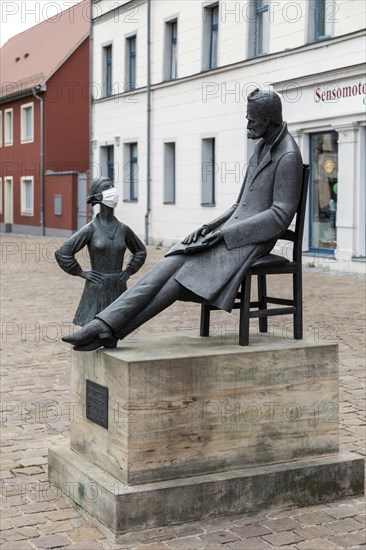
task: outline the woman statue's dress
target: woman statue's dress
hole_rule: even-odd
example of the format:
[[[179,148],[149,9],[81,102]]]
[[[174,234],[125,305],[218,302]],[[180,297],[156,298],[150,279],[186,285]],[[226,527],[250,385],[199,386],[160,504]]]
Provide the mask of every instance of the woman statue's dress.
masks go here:
[[[128,226],[119,221],[114,216],[114,222],[107,230],[101,223],[97,215],[92,222],[86,225],[69,238],[56,252],[56,259],[61,268],[69,274],[79,276],[83,270],[74,256],[87,245],[92,271],[98,272],[102,279],[101,283],[95,283],[86,279],[83,293],[73,321],[75,325],[83,326],[109,305],[127,289],[126,282],[121,282],[121,277],[125,252],[127,248],[132,254],[124,271],[131,275],[137,272],[144,263],[146,258],[146,248],[142,242]]]

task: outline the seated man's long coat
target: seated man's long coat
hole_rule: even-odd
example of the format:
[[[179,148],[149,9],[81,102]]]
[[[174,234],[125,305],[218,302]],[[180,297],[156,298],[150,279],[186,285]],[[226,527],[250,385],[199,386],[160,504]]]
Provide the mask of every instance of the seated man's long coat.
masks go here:
[[[265,144],[263,138],[257,142],[254,153],[250,160],[246,175],[237,202],[226,212],[208,225],[210,231],[219,228],[223,235],[223,241],[208,249],[185,256],[185,261],[175,275],[175,279],[182,285],[213,305],[227,311],[231,311],[239,286],[246,272],[254,261],[270,252],[279,236],[288,228],[296,212],[301,192],[302,178],[302,158],[297,144],[288,132],[286,123],[282,123],[280,132],[263,159],[259,161],[261,151]]]

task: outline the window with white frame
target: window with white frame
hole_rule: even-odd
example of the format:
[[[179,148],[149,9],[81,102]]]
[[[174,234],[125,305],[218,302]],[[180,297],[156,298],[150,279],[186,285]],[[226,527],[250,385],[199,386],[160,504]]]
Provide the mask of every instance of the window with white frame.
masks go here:
[[[168,143],[164,143],[164,204],[175,204],[176,184],[176,151],[175,142],[170,142]]]
[[[177,78],[177,19],[173,19],[175,20],[170,21],[165,24],[165,39],[164,72],[164,80],[173,80]]]
[[[251,0],[250,9],[250,16],[248,21],[249,27],[248,35],[249,39],[248,51],[250,57],[262,55],[268,53],[269,45],[269,22],[270,24],[269,0]]]
[[[21,106],[21,143],[29,142],[33,142],[34,138],[34,106],[33,102]]]
[[[201,204],[204,206],[215,205],[215,176],[216,172],[215,147],[215,138],[207,138],[202,140],[202,170],[201,193]]]
[[[33,215],[33,208],[34,186],[34,180],[33,176],[26,176],[21,178],[21,215]]]
[[[136,54],[137,56],[136,47],[136,34],[127,38],[126,39],[126,60],[125,83],[125,91],[130,91],[135,90],[136,86]]]
[[[13,109],[8,109],[4,111],[4,119],[5,117],[4,126],[4,142],[5,146],[9,146],[13,144]]]
[[[203,20],[203,70],[216,68],[218,64],[218,44],[219,22],[219,4],[216,3],[212,5],[204,7]]]
[[[138,198],[138,143],[129,143],[124,145],[124,201],[131,202],[137,202]]]
[[[2,115],[2,111],[0,111],[0,147],[2,147],[3,141],[2,137],[3,135],[3,130]]]
[[[335,21],[335,15],[337,6],[335,0],[309,0],[309,24],[308,35],[309,41],[316,41],[325,40],[331,37],[333,33],[333,25]]]
[[[107,97],[111,96],[113,91],[112,80],[112,45],[110,44],[103,47],[103,97]]]

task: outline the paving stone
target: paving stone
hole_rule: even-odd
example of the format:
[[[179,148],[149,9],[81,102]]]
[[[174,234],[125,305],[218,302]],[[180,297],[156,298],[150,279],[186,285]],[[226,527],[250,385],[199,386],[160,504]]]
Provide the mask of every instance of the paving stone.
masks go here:
[[[33,547],[29,542],[25,541],[22,541],[21,548],[19,544],[20,543],[15,542],[7,543],[3,544],[1,547],[2,550],[23,550],[34,549],[34,545]]]
[[[104,548],[99,542],[93,541],[89,541],[85,542],[81,542],[73,544],[71,544],[68,548],[75,550],[100,550]]]
[[[296,544],[296,548],[299,550],[331,550],[339,548],[337,545],[330,541],[323,538],[322,538],[317,539],[305,540],[304,541]]]
[[[166,544],[162,543],[154,543],[144,545],[146,544],[136,547],[140,550],[166,550],[169,548]]]
[[[270,528],[272,531],[277,532],[285,531],[289,530],[293,530],[297,528],[301,527],[301,524],[296,520],[288,518],[280,518],[278,519],[273,519],[263,522],[265,526]]]
[[[233,532],[234,532],[241,537],[245,538],[256,537],[267,534],[270,534],[274,531],[263,525],[259,524],[255,524],[253,525],[249,525],[236,528],[232,528]]]
[[[12,528],[14,526],[10,523],[9,519],[4,518],[0,518],[0,529],[1,531],[5,531]]]
[[[51,535],[47,536],[42,536],[36,539],[32,539],[32,543],[38,548],[45,548],[47,549],[68,547],[71,542],[69,538],[63,535]]]
[[[104,536],[99,530],[94,527],[87,528],[81,527],[83,528],[76,528],[69,532],[70,539],[74,542],[80,542],[96,540],[104,538]]]
[[[22,515],[22,512],[16,507],[12,507],[10,508],[2,508],[1,511],[1,516],[3,519],[17,516]]]
[[[306,527],[305,528],[295,529],[295,533],[299,535],[302,539],[313,539],[317,538],[324,537],[334,536],[335,532],[331,528],[331,523],[326,525],[318,525]]]
[[[176,539],[168,540],[167,543],[168,547],[173,549],[180,550],[184,550],[188,549],[192,550],[201,549],[209,549],[209,542],[200,538],[193,536],[183,537]]]
[[[13,470],[14,474],[34,475],[40,474],[44,473],[44,470],[42,468],[34,466],[29,467],[17,468]]]
[[[320,512],[318,513],[314,512],[306,513],[305,511],[305,513],[298,516],[297,519],[299,522],[307,526],[308,526],[327,523],[333,521],[333,517],[329,515],[324,512]]]
[[[39,536],[39,534],[38,530],[34,527],[22,527],[24,528],[20,528],[16,531],[28,539]]]
[[[71,531],[72,530],[72,526],[70,526],[70,521],[65,520],[67,521],[50,522],[40,525],[39,528],[40,532],[44,535],[56,534],[58,533]]]
[[[352,518],[348,518],[340,520],[331,523],[327,525],[333,530],[337,532],[344,532],[342,533],[354,531],[362,529],[362,527],[361,523],[357,521]]]
[[[274,546],[280,546],[288,545],[302,541],[303,539],[299,536],[293,532],[289,531],[284,531],[277,534],[265,535],[263,536],[264,540],[265,540]]]
[[[251,537],[251,538],[234,542],[224,546],[223,549],[227,548],[231,550],[266,550],[273,549],[273,547],[262,539],[257,537]]]
[[[202,540],[213,543],[222,544],[226,543],[225,544],[237,541],[240,538],[234,532],[226,530],[218,530],[201,536]]]
[[[46,523],[46,519],[41,516],[42,515],[34,514],[29,514],[31,515],[27,515],[15,517],[11,518],[10,520],[14,527],[20,527],[36,525],[44,523]]]
[[[354,506],[350,505],[334,505],[328,507],[327,513],[338,519],[341,519],[349,517],[355,516],[359,513],[358,509]]]
[[[358,532],[339,535],[331,538],[329,540],[337,545],[342,548],[350,548],[354,546],[358,546],[366,545],[366,531],[363,530]]]
[[[53,503],[49,502],[34,502],[22,506],[22,511],[27,514],[46,512],[51,511],[56,509],[56,507]]]
[[[69,519],[77,517],[80,517],[80,515],[76,510],[72,509],[68,508],[70,509],[58,510],[49,512],[47,511],[45,515],[46,515],[46,517],[52,521],[57,521]]]

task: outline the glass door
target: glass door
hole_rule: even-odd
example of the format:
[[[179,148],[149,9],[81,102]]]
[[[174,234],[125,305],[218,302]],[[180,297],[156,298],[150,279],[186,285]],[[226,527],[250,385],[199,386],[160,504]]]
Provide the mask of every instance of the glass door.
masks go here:
[[[310,134],[310,245],[311,250],[321,250],[327,253],[333,253],[337,246],[337,233],[336,229],[337,209],[338,173],[338,133],[334,131],[328,132]]]

